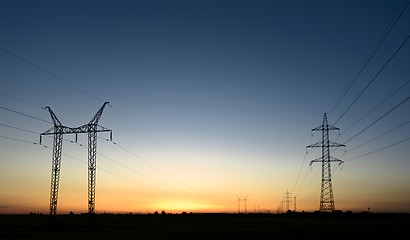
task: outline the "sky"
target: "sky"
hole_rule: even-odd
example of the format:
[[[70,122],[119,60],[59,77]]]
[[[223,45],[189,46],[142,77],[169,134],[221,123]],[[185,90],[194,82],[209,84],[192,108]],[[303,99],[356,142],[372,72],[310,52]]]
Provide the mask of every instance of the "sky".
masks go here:
[[[331,156],[342,161],[332,161],[331,176],[335,208],[342,211],[410,212],[410,123],[410,41],[410,12],[409,1],[399,0],[265,1],[261,0],[133,1],[118,0],[86,1],[47,1],[0,0],[0,213],[49,213],[49,206],[53,136],[43,136],[40,146],[40,134],[53,127],[49,112],[43,108],[49,106],[65,127],[77,127],[88,123],[104,102],[108,102],[98,124],[112,131],[112,142],[108,132],[98,133],[95,211],[115,213],[192,212],[252,212],[315,211],[319,209],[321,189],[321,162],[310,162],[323,156],[320,148],[306,147],[321,141],[322,131],[311,131],[321,125],[326,114],[329,124],[339,129],[329,131],[329,140],[346,146],[331,149]],[[87,134],[79,134],[75,143],[75,135],[66,134],[63,142],[57,214],[87,212]]]

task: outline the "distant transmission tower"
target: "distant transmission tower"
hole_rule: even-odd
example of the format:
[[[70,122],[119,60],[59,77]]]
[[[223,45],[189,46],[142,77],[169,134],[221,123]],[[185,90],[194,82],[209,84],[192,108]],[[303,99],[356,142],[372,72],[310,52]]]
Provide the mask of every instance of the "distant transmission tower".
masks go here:
[[[244,209],[244,211],[245,215],[247,211],[246,206],[247,196],[243,199],[242,199],[237,196],[238,202],[238,215],[240,212],[240,202],[243,201],[245,202]]]
[[[308,146],[305,148],[322,147],[322,157],[311,161],[309,165],[310,165],[314,162],[322,162],[322,175],[321,188],[320,209],[319,207],[320,212],[331,212],[335,210],[334,200],[333,193],[331,175],[331,162],[339,162],[339,165],[343,163],[343,161],[330,156],[330,147],[345,147],[345,145],[329,141],[329,130],[339,130],[339,128],[332,126],[328,124],[326,112],[324,115],[322,125],[316,128],[312,129],[312,131],[322,131],[322,138],[320,142]]]
[[[283,197],[287,200],[285,200],[286,204],[286,211],[287,213],[290,209],[289,205],[291,201],[290,199],[291,199],[290,195],[292,194],[288,192],[290,191],[286,190],[288,191],[284,194],[287,196]]]
[[[93,223],[93,217],[95,209],[95,195],[96,173],[96,166],[97,132],[110,132],[110,139],[112,139],[112,130],[103,127],[98,125],[99,120],[105,107],[108,102],[105,102],[89,123],[76,128],[65,127],[59,120],[49,106],[45,108],[50,112],[54,127],[39,135],[41,144],[41,135],[54,135],[53,146],[52,168],[51,179],[50,204],[50,223],[54,225],[57,211],[57,204],[61,162],[62,146],[63,134],[76,134],[76,141],[77,139],[77,134],[82,133],[88,133],[88,207],[89,219],[91,226]]]

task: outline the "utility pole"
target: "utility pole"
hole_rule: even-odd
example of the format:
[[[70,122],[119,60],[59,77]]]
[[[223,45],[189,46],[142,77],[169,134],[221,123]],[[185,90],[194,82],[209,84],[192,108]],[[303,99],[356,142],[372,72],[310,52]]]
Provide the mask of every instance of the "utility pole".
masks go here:
[[[339,165],[343,163],[343,161],[330,156],[330,147],[345,147],[345,145],[329,141],[329,130],[339,130],[339,128],[333,126],[328,124],[326,112],[324,114],[322,125],[316,128],[312,129],[312,131],[321,131],[322,135],[321,141],[317,143],[308,146],[305,148],[321,147],[322,151],[322,157],[311,161],[309,165],[310,165],[314,162],[322,162],[322,171],[321,190],[320,205],[319,212],[331,212],[335,210],[332,184],[331,175],[331,162],[339,162]]]
[[[294,197],[294,212],[296,212],[296,197]]]
[[[105,102],[89,123],[76,128],[67,127],[63,125],[48,105],[46,108],[50,113],[54,126],[40,135],[40,145],[41,143],[41,136],[46,135],[54,135],[53,146],[52,168],[51,179],[50,204],[50,224],[55,224],[57,209],[58,193],[60,174],[63,134],[76,134],[76,141],[77,139],[77,134],[82,133],[88,133],[88,205],[89,221],[90,225],[93,225],[93,216],[95,212],[95,192],[96,174],[97,132],[110,132],[110,139],[112,139],[112,130],[99,126],[98,123],[104,109],[108,102]]]

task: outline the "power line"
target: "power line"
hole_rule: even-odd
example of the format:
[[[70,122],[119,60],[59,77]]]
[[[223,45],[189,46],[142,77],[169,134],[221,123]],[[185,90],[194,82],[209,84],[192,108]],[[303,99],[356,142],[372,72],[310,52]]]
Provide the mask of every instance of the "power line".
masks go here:
[[[151,137],[144,131],[136,125],[128,118],[117,109],[110,104],[108,103],[109,106],[116,112],[126,120],[134,127],[137,129],[153,142],[156,144],[165,151],[171,156],[176,159],[176,157],[174,156],[161,145]],[[14,110],[0,106],[2,109],[15,113],[28,117],[45,122],[52,124],[52,122],[35,117],[28,114],[22,113],[15,110]],[[14,97],[10,95],[6,94],[0,92],[2,94],[9,97],[20,101],[40,108],[44,110],[46,109],[35,104],[30,103],[24,100]],[[150,163],[144,160],[140,157],[136,155],[137,158],[141,160],[150,165]],[[162,170],[156,169],[160,171]],[[152,167],[156,168],[155,166]]]
[[[169,188],[175,190],[175,191],[191,197],[189,194],[167,184],[159,181],[147,175],[141,173],[132,168],[125,165],[109,157],[98,152],[97,153],[97,154],[115,163],[120,166],[129,170],[150,180],[160,184]],[[115,145],[119,147],[123,150],[125,149],[124,148],[120,146],[115,142],[113,141],[109,141],[111,142]],[[169,194],[168,193],[154,188],[156,191],[165,193]],[[126,151],[129,153],[131,152],[129,150],[125,150]],[[85,146],[81,145],[80,146],[84,148],[85,148]],[[137,155],[133,156],[136,157],[140,157]],[[141,157],[140,160],[143,160]],[[108,139],[103,139],[106,140]]]
[[[142,161],[148,165],[152,167],[163,174],[171,178],[189,188],[198,192],[199,191],[191,186],[190,186],[176,178],[163,171],[159,168],[145,160],[141,157],[137,155],[131,151],[122,146],[117,143],[113,141],[112,142],[112,143],[130,154],[135,158]]]
[[[105,155],[99,152],[97,152],[97,154],[115,163],[120,166],[129,170],[148,179],[158,183],[169,188],[173,188],[176,191],[185,194],[187,194],[171,186],[161,182],[147,175],[143,174],[128,166],[117,161],[112,158]],[[169,194],[168,192],[165,192],[155,188],[149,187],[145,185],[138,182],[139,183],[138,184],[143,185],[148,188],[151,188],[159,192],[161,192]],[[133,180],[131,180],[129,179],[119,175],[116,175],[131,181]],[[81,144],[80,145],[81,147],[86,148],[86,147]],[[133,181],[134,182],[138,183],[136,181]],[[73,143],[75,142],[70,141]],[[105,138],[104,140],[106,140]],[[85,161],[84,163],[86,163]]]
[[[0,92],[0,94],[4,95],[5,96],[19,101],[24,103],[35,107],[38,108],[45,110],[45,108],[40,106],[24,100],[10,95],[2,92]]]
[[[305,155],[299,170],[296,180],[292,188],[292,193],[295,188],[298,182],[300,175],[301,172],[307,157],[308,153],[308,149],[305,150]],[[313,137],[313,133],[312,132],[310,140],[308,145],[310,145],[312,141]],[[304,178],[301,184],[302,186],[303,184]]]
[[[410,120],[406,122],[380,135],[357,146],[348,150],[347,152],[349,152],[353,150],[363,146],[377,139],[379,139],[379,138],[384,136],[408,124],[409,122],[410,124]]]
[[[385,149],[392,147],[406,141],[410,140],[410,137],[407,138],[394,143],[381,148],[375,150],[365,154],[361,155],[357,157],[352,158],[345,161],[345,162],[354,160],[367,156],[376,152],[378,152]]]
[[[111,105],[109,105],[110,107],[122,117],[132,126],[142,133],[144,135],[151,141],[155,144],[170,156],[174,159],[185,165],[183,162],[172,154],[164,147],[157,141],[139,127],[132,121],[118,110],[118,109]]]
[[[112,141],[112,143],[130,154],[134,157],[140,160],[154,168],[158,171],[171,178],[188,187],[198,192],[198,190],[184,183],[172,176],[163,171],[159,168],[137,155],[131,151],[120,145],[116,142]],[[52,122],[35,117],[24,113],[7,108],[0,106],[2,109],[18,114],[28,117],[38,120],[48,123],[53,124]],[[16,129],[27,132],[39,134],[33,131],[28,130],[11,126],[9,125],[4,124],[0,124],[1,125],[7,127]],[[163,184],[151,178],[150,179],[155,181],[161,184]],[[8,137],[10,139],[14,140],[14,138]],[[179,191],[182,193],[187,194],[181,191]],[[136,172],[139,174],[143,175],[143,174]],[[5,136],[2,138],[6,138]],[[178,191],[180,190],[174,189]],[[148,176],[145,177],[149,178]],[[25,140],[20,140],[23,141]]]
[[[301,201],[299,197],[299,202],[305,202],[313,198],[313,197],[317,192],[317,191],[320,187],[320,185],[319,184],[314,187],[309,194],[305,194],[308,196],[304,196],[304,197]],[[313,182],[315,179],[313,176],[310,182],[309,182],[307,186],[310,186]],[[332,169],[332,174],[334,174],[335,170],[339,169],[334,167]],[[317,173],[316,171],[315,175],[316,177],[319,173],[319,169],[317,169]],[[305,179],[307,175],[309,171],[309,170],[308,170],[305,175]],[[296,196],[301,196],[298,194],[294,195]],[[337,166],[343,166],[338,164],[337,164]],[[306,186],[304,189],[308,189]],[[299,188],[300,189],[302,186],[299,187]]]
[[[137,185],[141,185],[147,188],[148,189],[167,194],[172,195],[168,192],[162,191],[156,188],[154,188],[151,186],[148,187],[147,185],[141,183],[118,174],[112,172],[103,168],[99,167],[97,167],[97,169],[102,170],[113,175],[127,180],[139,184]],[[61,154],[63,155],[76,160],[85,164],[87,164],[88,163],[84,161],[73,156],[63,153]],[[121,165],[121,166],[131,170],[135,172],[136,171],[124,165]],[[186,193],[174,188],[176,191],[181,193],[186,194]],[[100,155],[107,158],[107,159],[111,160],[111,159],[99,153],[98,154]],[[155,181],[163,185],[167,186],[168,185]],[[149,178],[148,176],[144,175],[142,175],[148,178]],[[45,147],[48,148],[50,147]]]
[[[97,97],[89,92],[84,90],[54,74],[42,67],[30,61],[25,59],[10,51],[2,47],[0,47],[0,49],[9,54],[17,58],[25,63],[30,65],[35,68],[36,68],[50,76],[86,94],[94,98],[103,102],[103,100]],[[111,107],[121,116],[125,119],[152,141],[174,158],[177,159],[171,154],[163,147],[156,141],[131,121],[123,114],[117,109],[115,108],[110,104],[107,104]],[[161,170],[150,163],[144,160],[140,157],[131,152],[124,148],[118,145],[120,147],[127,151],[134,156],[155,168],[159,171],[171,177],[169,174],[167,174]],[[21,113],[5,108],[0,106],[0,108],[17,113],[40,120],[40,119]],[[41,120],[50,123],[52,122],[50,122],[45,120]],[[184,182],[183,184],[187,186]],[[171,178],[175,179],[174,177]]]
[[[5,47],[0,47],[1,50],[27,64],[41,71],[55,79],[56,79],[80,91],[100,101],[101,102],[105,102],[105,101],[101,99],[87,91],[73,84],[54,74],[42,67],[14,53],[9,50],[4,48]]]
[[[178,192],[185,194],[187,194],[186,193],[179,190],[167,184],[163,183],[159,181],[154,178],[150,177],[147,175],[141,173],[132,168],[125,165],[111,158],[100,153],[98,153],[98,154],[115,163],[122,167],[127,169],[137,174],[149,179],[153,181],[169,188],[172,188]]]
[[[0,123],[0,125],[6,127],[22,131],[31,133],[36,134],[40,134],[40,133],[29,130],[24,129],[8,125]]]
[[[308,153],[308,152],[306,149],[305,155],[299,170],[296,180],[292,188],[292,193],[299,179],[300,175],[301,172],[307,157]]]
[[[0,49],[9,54],[15,57],[25,63],[45,73],[53,78],[58,80],[84,93],[102,102],[104,101],[87,91],[73,84],[54,74],[42,67],[28,60],[23,58],[12,52],[0,46]],[[110,105],[117,113],[129,122],[136,128],[157,145],[175,159],[179,160],[174,156],[167,150],[161,145],[146,133],[142,129],[137,126],[118,110],[111,105]],[[175,178],[171,176],[135,154],[121,146],[115,143],[119,147],[133,155],[135,157],[141,160],[150,165],[167,176],[172,178],[186,186],[191,187]],[[52,124],[51,122],[31,116],[31,115],[26,114],[6,108],[0,106],[0,108],[25,116]],[[31,103],[6,94],[1,93],[6,96],[20,101],[26,103],[30,104]],[[34,104],[31,104],[31,106],[40,107]],[[41,106],[40,108],[44,109]]]
[[[34,134],[39,135],[37,134],[41,134],[41,133],[33,131],[26,129],[21,128],[8,125],[4,124],[2,124],[0,123],[1,126],[7,127],[9,128],[18,130]],[[83,145],[77,142],[72,141],[74,140],[63,139],[63,141],[66,141],[77,144],[82,147],[83,147]],[[46,135],[44,136],[50,137],[52,136]],[[39,144],[41,145],[40,142]],[[35,144],[37,144],[36,142]]]
[[[2,124],[0,123],[1,126],[7,127],[9,128],[18,130],[30,133],[36,134],[36,135],[40,134],[40,133],[25,129],[21,128],[8,125],[4,124]],[[10,139],[18,141],[24,141],[26,140],[21,140],[13,138],[8,138]],[[68,141],[72,143],[76,143],[75,142],[71,140],[63,139],[64,141]],[[29,142],[34,144],[38,144],[42,145],[39,143]],[[82,146],[81,144],[78,145]],[[49,135],[48,137],[50,137]]]
[[[393,22],[385,32],[381,40],[379,40],[377,45],[367,59],[360,69],[357,73],[352,81],[343,93],[335,105],[331,110],[328,115],[330,116],[331,114],[335,109],[351,88],[368,64],[380,47],[391,31],[396,24],[407,8],[409,6],[410,2],[408,2],[402,9],[399,14],[396,14],[394,22]]]
[[[126,168],[138,174],[151,180],[169,188],[171,188],[178,192],[191,197],[189,194],[169,185],[168,185],[148,176],[137,171],[117,161],[113,160],[113,159],[103,155],[103,157],[105,157],[110,160],[125,168]],[[164,174],[172,178],[172,176],[170,176],[165,173],[158,168],[146,161],[141,157],[137,155],[131,151],[121,146],[117,143],[115,141],[111,141],[107,139],[101,138],[109,142],[118,147],[122,150],[125,151],[130,154],[135,158],[142,161],[147,164]],[[175,179],[175,180],[192,189],[192,187],[181,182],[177,179]],[[194,189],[192,190],[199,191],[195,189]]]
[[[140,175],[158,183],[168,187],[172,189],[172,187],[166,184],[160,182],[155,179],[141,173],[140,173],[134,169],[131,168],[105,155],[98,152],[97,153],[97,154],[119,165],[120,166]],[[20,139],[1,135],[0,138],[16,141],[26,143],[42,146],[46,148],[51,148],[43,144],[36,142]],[[6,127],[26,132],[36,134],[40,134],[40,133],[25,129],[12,126],[0,123],[0,125]],[[105,169],[97,167],[100,169],[111,174],[125,179],[133,182],[137,183],[137,182],[123,176],[114,173]],[[86,164],[88,163],[84,161],[68,154],[62,152],[62,156],[63,155],[81,162]],[[86,148],[85,146],[77,142],[76,142],[69,140],[64,139],[62,140],[68,141],[74,144],[78,144],[81,147]],[[149,188],[154,189],[159,192],[167,193],[168,192],[161,191],[150,186]],[[174,188],[177,191],[186,194],[186,193]],[[139,183],[137,184],[143,185],[148,188],[147,186],[138,182]]]
[[[8,108],[0,106],[0,108],[14,113],[18,114],[34,119],[44,122],[51,124],[52,124],[52,122],[42,119],[32,116],[28,114],[22,113]]]
[[[410,99],[410,97],[408,97],[394,107],[387,112],[376,120],[362,130],[346,141],[345,140],[344,144],[350,141],[362,133],[369,128],[382,119],[396,109],[401,105]]]
[[[156,188],[151,187],[153,186],[148,186],[139,182],[136,181],[123,176],[110,171],[100,167],[97,167],[98,170],[101,170],[110,174],[124,179],[138,184],[139,185],[146,187],[148,189],[167,194],[171,194],[168,192],[162,191]],[[73,156],[69,155],[65,153],[62,153],[62,155],[63,155],[70,158],[74,159],[82,163],[86,164],[88,163],[84,161]],[[184,193],[180,191],[179,190],[174,188],[174,190],[178,191],[179,192]],[[50,147],[45,147],[48,148]],[[100,153],[99,155],[101,155]]]
[[[42,107],[38,105],[27,101],[17,97],[9,95],[10,94],[6,94],[1,92],[0,93],[1,94],[8,97],[13,99],[24,103],[35,107],[43,110],[47,111],[45,107]],[[74,125],[74,124],[63,118],[60,118],[73,125]]]
[[[301,188],[305,182],[306,177],[309,171],[310,167],[307,168],[301,183],[295,195],[296,196],[298,196]]]
[[[314,189],[311,190],[310,193],[306,194],[302,199],[302,203],[304,201],[307,201],[313,198],[313,196],[317,194],[318,189],[320,189],[320,184],[316,184],[318,185],[315,185]],[[310,181],[304,189],[305,190],[309,189],[308,188],[308,186],[311,186],[316,180],[315,178],[320,172],[319,168],[317,168],[316,173],[312,177]],[[301,202],[300,197],[301,194],[299,194],[301,186],[300,187],[297,194],[294,196],[298,196],[299,198],[299,202]],[[305,177],[305,179],[309,172],[309,167],[306,172]]]
[[[340,134],[344,134],[345,133],[362,120],[366,117],[371,113],[374,111],[384,103],[398,92],[403,88],[409,83],[410,83],[410,80],[409,80],[402,85],[396,90],[386,98],[377,105],[372,109],[369,111],[357,121],[349,127],[344,131]]]
[[[123,164],[105,155],[98,152],[97,153],[97,154],[115,163],[120,166],[129,170],[137,174],[147,178],[153,181],[155,181],[161,184],[163,184],[152,178],[146,175],[139,172],[134,169]],[[86,148],[83,144],[79,144],[81,147]],[[101,140],[101,137],[97,137],[100,138]],[[74,143],[73,141],[70,142]],[[108,139],[103,139],[106,140]]]
[[[33,67],[45,73],[53,78],[58,80],[84,93],[102,102],[106,102],[101,99],[87,91],[75,85],[51,72],[40,66],[22,57],[3,47],[0,47],[0,49],[12,56]],[[134,123],[117,109],[110,104],[107,104],[116,112],[127,121],[134,127],[137,129],[160,148],[174,159],[175,159],[181,163],[183,162],[177,158],[166,149],[149,135]]]
[[[136,183],[145,187],[152,190],[153,189],[159,192],[169,194],[168,192],[162,191],[155,188],[152,188],[152,186],[149,186],[149,187],[136,181],[123,176],[115,173],[106,169],[99,167],[97,167],[98,169],[108,173],[115,176],[119,177],[132,182]],[[16,141],[31,144],[37,145],[51,150],[52,148],[46,145],[26,140],[19,139],[11,137],[5,136],[0,135],[0,138]],[[88,163],[78,158],[68,154],[62,152],[62,156],[63,155],[70,158],[85,164],[87,164]],[[113,160],[106,156],[102,155],[103,154],[97,153],[100,155],[111,160]],[[125,167],[127,166],[121,164],[121,166],[126,168],[130,169],[132,168]]]
[[[0,138],[8,139],[10,140],[22,142],[26,143],[30,143],[35,145],[40,144],[35,142],[24,140],[23,140],[11,137],[0,135]]]
[[[345,114],[356,102],[363,94],[374,81],[385,68],[388,64],[394,57],[404,45],[410,38],[410,35],[408,35],[406,39],[388,60],[377,73],[365,87],[343,113],[337,120],[334,124],[336,124]]]

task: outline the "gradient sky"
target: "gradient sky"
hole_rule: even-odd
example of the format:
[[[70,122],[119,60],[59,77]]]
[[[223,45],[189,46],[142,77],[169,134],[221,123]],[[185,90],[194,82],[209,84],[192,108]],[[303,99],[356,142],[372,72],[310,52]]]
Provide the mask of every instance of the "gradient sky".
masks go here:
[[[0,213],[48,212],[51,174],[52,137],[43,137],[43,146],[39,146],[39,135],[52,127],[50,114],[41,107],[50,106],[65,126],[75,127],[88,123],[105,101],[111,103],[104,110],[99,124],[113,131],[113,142],[106,141],[110,134],[100,132],[97,149],[96,212],[183,212],[234,212],[247,210],[277,212],[287,208],[287,191],[292,201],[289,208],[293,210],[296,196],[296,211],[314,211],[319,209],[321,173],[321,163],[309,164],[311,160],[321,157],[321,149],[305,147],[320,140],[322,133],[310,131],[322,124],[323,115],[327,112],[329,123],[341,129],[330,133],[331,141],[345,144],[346,148],[332,149],[332,156],[345,161],[343,165],[332,164],[332,181],[336,209],[345,211],[410,212],[410,101],[405,100],[410,96],[410,42],[405,42],[410,33],[410,7],[406,8],[408,1],[395,0],[331,1],[229,1],[198,0],[194,1],[40,1],[0,0]],[[59,197],[57,213],[87,212],[87,135],[78,135],[78,144],[74,143],[75,135],[64,135]]]

